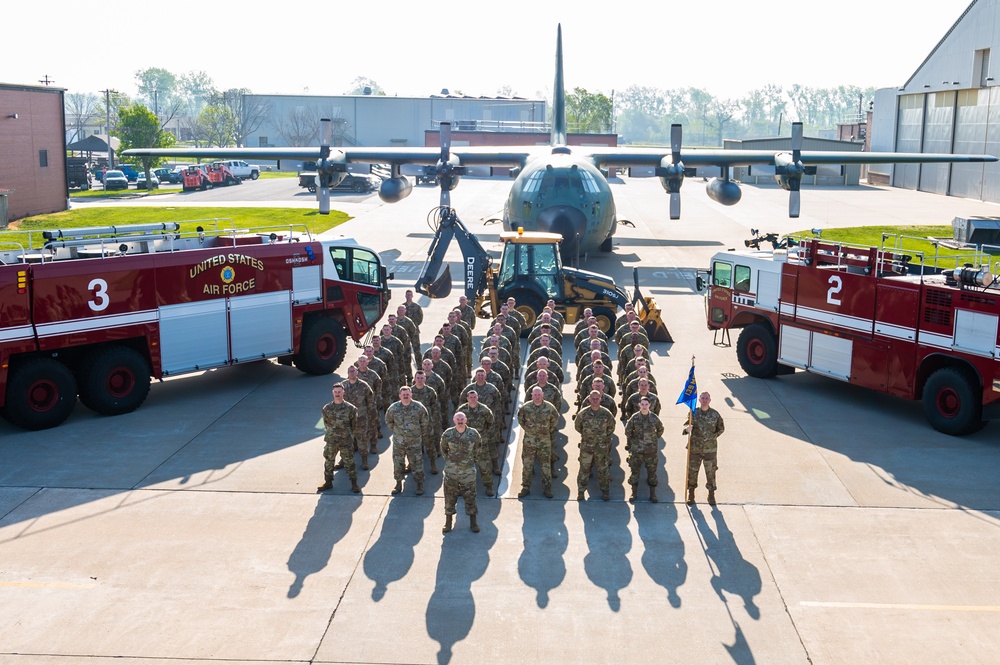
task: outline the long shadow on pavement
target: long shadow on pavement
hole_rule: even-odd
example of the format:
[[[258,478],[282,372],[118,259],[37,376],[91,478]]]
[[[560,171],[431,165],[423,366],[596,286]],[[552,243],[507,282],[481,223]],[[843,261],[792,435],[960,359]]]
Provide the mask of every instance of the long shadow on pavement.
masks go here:
[[[424,524],[433,509],[435,502],[430,498],[403,496],[397,496],[390,499],[388,509],[383,520],[379,538],[366,552],[363,561],[364,574],[375,583],[371,593],[374,601],[378,602],[384,597],[392,583],[403,579],[408,573],[414,562],[415,548],[424,534]]]
[[[429,600],[426,612],[427,634],[441,645],[437,662],[442,665],[451,661],[454,645],[468,636],[474,623],[476,614],[476,604],[471,588],[473,583],[485,574],[490,560],[489,552],[497,539],[496,521],[502,504],[499,500],[489,499],[477,502],[480,533],[472,533],[468,527],[468,519],[464,514],[464,502],[460,500],[455,530],[448,534],[443,534],[434,592]]]
[[[287,563],[289,571],[296,576],[289,588],[287,597],[296,598],[301,592],[307,577],[324,569],[331,560],[335,546],[350,530],[352,522],[352,516],[361,504],[361,498],[354,496],[342,496],[324,495],[319,497],[313,515],[308,522],[301,539],[291,553]]]
[[[632,545],[632,539],[629,524],[631,518],[629,504],[621,502],[577,502],[589,551],[584,559],[584,567],[589,579],[595,584],[606,591],[608,606],[613,612],[619,612],[621,605],[619,592],[630,584],[633,574],[630,562],[627,557]]]
[[[523,551],[518,561],[518,572],[523,582],[536,590],[536,601],[539,608],[547,608],[549,601],[549,591],[561,585],[566,575],[566,567],[563,556],[568,546],[568,532],[565,524],[566,502],[541,498],[521,500],[523,518],[522,529]]]
[[[639,495],[640,501],[634,505],[634,514],[637,524],[639,537],[643,544],[642,564],[648,575],[659,585],[666,589],[671,607],[678,608],[682,605],[678,590],[686,581],[688,565],[684,559],[685,547],[677,527],[678,513],[674,492],[670,487],[667,476],[663,469],[663,456],[661,452],[657,490],[660,504],[647,503],[642,485],[646,477],[641,476]]]

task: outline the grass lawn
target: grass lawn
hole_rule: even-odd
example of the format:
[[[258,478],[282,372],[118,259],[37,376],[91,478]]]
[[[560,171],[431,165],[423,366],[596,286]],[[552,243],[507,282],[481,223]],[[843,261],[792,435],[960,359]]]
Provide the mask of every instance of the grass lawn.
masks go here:
[[[976,252],[965,250],[951,249],[942,245],[936,249],[932,242],[924,239],[929,237],[950,240],[954,234],[950,224],[939,226],[873,226],[824,229],[821,236],[824,241],[841,242],[864,246],[883,247],[888,250],[899,248],[907,253],[924,252],[925,263],[933,263],[935,251],[939,257],[974,257]],[[810,238],[814,237],[809,229],[789,234],[797,238]],[[941,261],[941,267],[955,266],[955,258],[950,261]],[[883,234],[890,234],[883,243]],[[907,236],[900,240],[898,236]]]
[[[279,171],[261,171],[259,178],[262,179],[293,178],[297,178],[297,172]]]
[[[13,222],[9,225],[9,231],[0,234],[0,243],[17,243],[26,248],[36,248],[44,244],[40,231],[44,230],[172,222],[181,222],[181,232],[194,232],[199,225],[207,230],[215,227],[245,229],[251,228],[296,226],[298,231],[305,227],[314,235],[333,228],[351,219],[346,213],[332,210],[329,215],[321,215],[315,210],[295,208],[163,207],[128,207],[122,206],[78,209],[31,217]]]
[[[151,191],[133,189],[104,191],[103,189],[93,189],[86,191],[74,191],[70,192],[70,199],[89,199],[93,198],[100,199],[140,199],[146,196],[155,195],[177,193],[179,190],[175,188],[158,188]]]

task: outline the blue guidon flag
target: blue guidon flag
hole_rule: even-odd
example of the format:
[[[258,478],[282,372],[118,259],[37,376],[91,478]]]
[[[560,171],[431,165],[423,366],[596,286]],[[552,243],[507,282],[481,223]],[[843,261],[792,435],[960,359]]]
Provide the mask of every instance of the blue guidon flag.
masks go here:
[[[693,413],[696,409],[698,392],[696,383],[694,358],[692,358],[692,363],[687,380],[681,393],[677,400],[676,404],[686,404]]]

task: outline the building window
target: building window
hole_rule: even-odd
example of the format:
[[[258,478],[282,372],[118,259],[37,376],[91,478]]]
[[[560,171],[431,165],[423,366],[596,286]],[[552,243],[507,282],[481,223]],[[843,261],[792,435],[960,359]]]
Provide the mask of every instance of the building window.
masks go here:
[[[268,145],[268,137],[264,136],[260,136],[259,139],[259,147],[267,147]]]
[[[39,166],[42,168],[46,168],[48,165],[47,150],[39,150]]]
[[[974,81],[978,82],[979,87],[986,87],[993,82],[990,76],[990,49],[983,49],[975,51],[974,74]]]

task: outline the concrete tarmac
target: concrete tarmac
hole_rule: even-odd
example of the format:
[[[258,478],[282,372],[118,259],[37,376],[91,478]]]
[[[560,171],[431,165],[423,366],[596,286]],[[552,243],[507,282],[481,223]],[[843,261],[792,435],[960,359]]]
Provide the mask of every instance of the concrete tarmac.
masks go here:
[[[321,409],[337,376],[313,378],[268,361],[170,379],[154,385],[146,403],[134,413],[112,418],[98,417],[80,404],[63,427],[27,433],[0,421],[0,665],[85,663],[309,663],[624,662],[647,663],[993,663],[1000,648],[1000,484],[997,422],[966,438],[942,436],[926,424],[920,405],[800,372],[770,380],[747,378],[732,349],[713,345],[693,278],[717,250],[741,245],[751,228],[775,232],[866,224],[948,224],[955,215],[996,215],[994,205],[899,190],[865,187],[803,190],[801,219],[787,219],[787,194],[776,188],[745,187],[742,203],[729,209],[711,202],[696,181],[685,184],[682,220],[667,221],[668,198],[655,180],[623,180],[613,185],[620,216],[636,223],[619,229],[613,254],[585,257],[582,265],[630,287],[633,266],[639,266],[642,289],[657,299],[675,343],[653,345],[654,366],[666,428],[659,469],[659,502],[626,503],[623,426],[618,425],[610,502],[602,502],[594,477],[586,501],[576,502],[577,442],[570,405],[564,406],[553,500],[544,499],[537,474],[530,497],[513,499],[520,482],[519,440],[510,439],[504,474],[507,498],[478,497],[481,533],[471,533],[460,501],[455,531],[445,536],[441,475],[427,475],[427,494],[415,497],[412,478],[395,497],[387,437],[370,471],[359,471],[362,495],[353,495],[344,472],[337,472],[332,492],[315,494],[323,475]],[[348,235],[377,250],[394,273],[392,309],[418,275],[432,236],[424,221],[438,190],[421,186],[404,203],[383,206],[375,196],[336,196],[333,204],[356,217],[331,233]],[[710,390],[728,428],[720,440],[719,506],[683,504],[685,407],[674,405],[695,355],[699,388]],[[463,179],[452,199],[464,220],[492,250],[500,227],[487,223],[502,207],[510,181]],[[148,198],[144,205],[220,204],[217,191]],[[425,307],[424,341],[460,295],[457,288],[446,301],[419,300]],[[303,198],[291,179],[255,205],[283,205]],[[570,357],[564,396],[573,397],[575,369]],[[233,199],[267,180],[231,189]],[[462,260],[454,245],[448,260]]]

